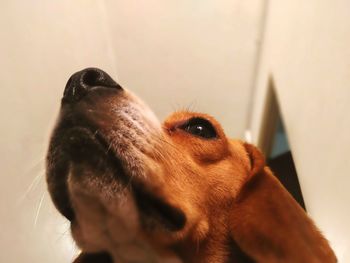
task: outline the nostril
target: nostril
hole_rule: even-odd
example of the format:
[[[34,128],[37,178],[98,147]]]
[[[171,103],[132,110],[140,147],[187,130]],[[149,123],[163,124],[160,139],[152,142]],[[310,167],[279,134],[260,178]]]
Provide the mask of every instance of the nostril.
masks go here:
[[[89,68],[84,70],[83,69],[80,80],[80,84],[86,88],[89,88],[97,86],[107,87],[114,88],[121,88],[107,73],[97,68]]]
[[[99,83],[102,78],[101,73],[96,70],[94,70],[90,69],[92,70],[87,70],[82,76],[81,81],[84,86],[89,86],[91,87],[99,85],[101,83]]]

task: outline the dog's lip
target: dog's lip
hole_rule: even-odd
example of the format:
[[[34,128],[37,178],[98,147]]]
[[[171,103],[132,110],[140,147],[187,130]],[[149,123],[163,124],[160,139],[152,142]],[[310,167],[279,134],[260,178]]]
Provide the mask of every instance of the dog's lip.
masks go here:
[[[172,205],[165,201],[161,198],[151,193],[146,189],[145,189],[139,185],[135,185],[134,188],[135,189],[134,193],[137,204],[139,208],[147,217],[151,217],[160,223],[166,229],[170,231],[177,231],[183,229],[186,223],[186,216],[182,210]]]
[[[76,126],[67,130],[65,134],[65,144],[64,151],[68,154],[71,159],[71,162],[84,162],[89,161],[89,165],[101,163],[101,159],[104,160],[103,164],[110,166],[114,170],[118,170],[118,178],[119,174],[126,175],[126,172],[122,164],[121,158],[119,158],[103,135],[96,129],[91,128],[82,126]],[[123,180],[126,178],[122,178]]]
[[[104,165],[110,166],[117,179],[122,183],[130,186],[135,198],[136,204],[144,216],[152,217],[170,231],[176,231],[182,229],[186,222],[186,217],[182,210],[174,206],[169,204],[152,191],[148,190],[144,183],[140,182],[133,177],[129,176],[123,165],[121,160],[113,150],[108,142],[102,134],[91,128],[82,126],[75,126],[66,130],[64,136],[64,150],[71,162],[84,162],[88,161],[90,165],[96,163],[96,165],[101,164],[101,158],[105,159]],[[74,221],[75,217],[73,208],[69,205],[60,209],[61,213],[70,221]],[[132,177],[135,179],[131,181]]]
[[[108,146],[109,145],[102,135],[97,132],[93,128],[85,126],[72,126],[61,131],[61,141],[60,146],[63,153],[62,158],[66,160],[65,163],[66,170],[61,181],[65,184],[67,184],[68,176],[70,168],[73,163],[84,163],[98,170],[101,165],[108,165],[108,167],[112,169],[113,173],[120,182],[126,184],[128,177],[122,165],[121,161]],[[67,195],[64,201],[60,201],[56,208],[72,223],[75,219],[75,213],[70,200],[70,194],[67,190]]]
[[[79,256],[79,262],[84,262],[89,263],[93,262],[108,263],[113,263],[113,260],[110,254],[106,252],[100,252],[96,253],[84,253]]]

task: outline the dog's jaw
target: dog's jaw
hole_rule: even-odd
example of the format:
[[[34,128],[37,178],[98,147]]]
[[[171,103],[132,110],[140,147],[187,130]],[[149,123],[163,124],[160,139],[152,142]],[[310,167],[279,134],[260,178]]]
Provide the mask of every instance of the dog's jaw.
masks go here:
[[[183,262],[171,251],[162,249],[155,249],[147,239],[140,223],[138,208],[135,203],[134,197],[129,190],[125,188],[114,191],[116,195],[110,195],[110,189],[104,189],[104,191],[87,191],[89,184],[82,189],[82,181],[76,182],[73,176],[69,176],[69,186],[72,199],[72,204],[77,218],[72,223],[71,228],[73,237],[80,248],[86,253],[93,253],[105,251],[113,258],[113,262],[132,262],[171,263],[179,263]],[[91,190],[97,188],[92,184]]]
[[[161,138],[161,125],[150,109],[140,99],[125,90],[112,103],[110,94],[108,97],[98,96],[92,100],[87,99],[75,105],[74,111],[69,109],[70,105],[64,106],[58,123],[52,138],[48,159],[48,181],[52,196],[60,195],[60,190],[67,191],[69,205],[74,214],[71,218],[71,227],[73,236],[78,246],[86,253],[107,252],[114,258],[115,262],[178,262],[171,252],[163,249],[154,249],[147,239],[141,225],[140,213],[131,188],[132,184],[150,180],[152,176],[160,173],[159,166],[147,164],[147,160],[152,161],[158,142],[155,138]],[[58,179],[66,185],[66,189],[55,189]],[[60,146],[62,140],[68,142],[64,149]],[[58,134],[63,131],[60,126],[64,126],[64,134]],[[69,118],[74,118],[68,121],[69,125],[65,123]],[[61,203],[56,205],[61,210]],[[67,157],[66,151],[71,152]],[[56,170],[63,171],[59,174]]]

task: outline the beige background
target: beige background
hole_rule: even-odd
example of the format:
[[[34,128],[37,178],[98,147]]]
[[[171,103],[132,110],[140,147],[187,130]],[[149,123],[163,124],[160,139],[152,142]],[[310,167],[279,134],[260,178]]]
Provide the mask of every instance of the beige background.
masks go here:
[[[0,106],[1,129],[0,144],[1,183],[0,188],[0,248],[0,262],[70,262],[76,251],[69,234],[69,225],[55,210],[46,191],[44,175],[44,158],[48,137],[59,108],[59,102],[66,80],[74,72],[88,66],[102,67],[124,86],[134,91],[147,101],[161,119],[175,109],[186,108],[210,113],[219,119],[230,136],[243,138],[246,130],[251,131],[253,142],[257,143],[269,76],[274,79],[305,200],[309,213],[331,241],[341,262],[350,262],[350,244],[349,177],[350,164],[347,151],[350,145],[350,119],[349,114],[350,84],[350,2],[346,0],[321,1],[281,0],[260,1],[256,0],[188,1],[153,0],[145,1],[97,0],[55,1],[35,0],[31,1],[3,0],[0,4],[0,83],[1,87]]]
[[[301,186],[307,209],[309,213],[330,241],[336,252],[340,262],[350,262],[350,202],[350,163],[349,159],[350,133],[350,2],[345,0],[328,1],[276,0],[269,3],[258,77],[256,86],[253,117],[251,125],[254,141],[257,141],[263,106],[269,77],[274,81]]]
[[[188,107],[195,110],[208,112],[218,117],[232,136],[239,137],[244,133],[248,104],[252,87],[252,79],[257,49],[261,4],[259,0],[239,1],[155,1],[103,1],[99,0],[53,1],[35,0],[31,1],[5,0],[0,3],[0,28],[1,35],[0,48],[0,83],[2,94],[0,98],[1,133],[0,140],[1,145],[0,224],[1,229],[0,242],[0,262],[70,262],[76,250],[70,238],[69,225],[54,209],[46,189],[44,174],[44,158],[49,134],[59,109],[59,103],[66,81],[73,72],[89,66],[101,67],[119,80],[120,84],[136,92],[147,101],[161,118],[176,109]]]

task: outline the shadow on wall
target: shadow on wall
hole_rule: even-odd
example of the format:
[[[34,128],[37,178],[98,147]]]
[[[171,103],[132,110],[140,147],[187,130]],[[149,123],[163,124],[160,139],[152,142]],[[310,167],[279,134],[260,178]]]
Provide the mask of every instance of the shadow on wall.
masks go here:
[[[275,175],[294,198],[306,211],[305,205],[294,162],[286,131],[284,125],[273,80],[270,79],[268,91],[261,132],[259,140],[260,144],[259,146],[267,157],[267,162]]]

